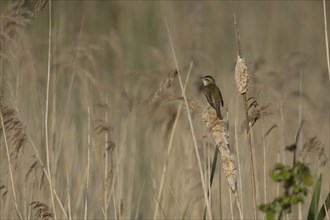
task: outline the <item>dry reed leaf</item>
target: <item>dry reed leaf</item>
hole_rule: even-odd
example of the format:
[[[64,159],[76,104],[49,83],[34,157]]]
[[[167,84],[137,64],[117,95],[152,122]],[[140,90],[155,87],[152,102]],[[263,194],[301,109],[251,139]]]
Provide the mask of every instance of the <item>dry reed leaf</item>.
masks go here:
[[[43,186],[45,178],[45,174],[46,173],[42,172],[41,178],[40,181],[39,188],[40,190]]]
[[[8,190],[6,190],[6,186],[5,185],[1,185],[3,186],[0,186],[0,192],[2,192],[2,197],[4,197],[8,192]]]
[[[237,190],[237,181],[238,171],[235,164],[235,159],[233,154],[231,151],[229,143],[229,135],[224,120],[220,120],[216,115],[216,113],[214,109],[210,107],[206,107],[208,108],[204,111],[202,115],[207,128],[211,131],[215,140],[217,146],[221,154],[222,167],[226,176],[230,189],[234,194]]]
[[[35,170],[38,163],[38,160],[37,160],[34,162],[33,163],[29,168],[25,176],[25,184],[26,184],[30,175],[33,170]]]
[[[276,124],[274,124],[266,131],[265,136],[265,137],[269,135],[271,132],[272,131],[279,126]]]

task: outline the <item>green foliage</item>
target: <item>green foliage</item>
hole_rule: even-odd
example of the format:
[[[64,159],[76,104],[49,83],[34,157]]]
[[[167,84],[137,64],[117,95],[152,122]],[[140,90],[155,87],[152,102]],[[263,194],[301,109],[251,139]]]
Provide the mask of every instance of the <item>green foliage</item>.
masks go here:
[[[308,214],[308,220],[320,220],[324,219],[326,215],[326,211],[329,210],[330,206],[330,191],[328,194],[318,213],[317,213],[320,196],[322,181],[322,175],[320,175],[316,184],[314,188],[314,190]]]
[[[303,202],[307,194],[307,187],[312,185],[313,181],[309,168],[305,164],[298,161],[292,167],[279,163],[275,164],[274,170],[271,170],[269,174],[274,182],[281,183],[284,189],[284,192],[273,200],[271,203],[259,205],[259,209],[266,214],[266,219],[274,219],[277,213],[280,220],[284,212],[289,213],[291,212],[292,206]]]
[[[316,184],[314,190],[308,214],[308,220],[316,220],[317,218],[318,205],[319,201],[321,188],[322,180],[322,175],[320,175]]]
[[[219,152],[218,148],[216,147],[215,149],[214,156],[212,164],[212,167],[210,179],[210,188],[212,185],[213,181],[216,168],[217,162],[217,160]],[[203,220],[207,219],[206,218],[206,212],[207,207],[204,208],[203,216]],[[209,193],[208,191],[208,197],[209,195],[210,191]]]
[[[324,219],[326,215],[326,210],[329,210],[330,206],[330,192],[329,192],[325,200],[325,201],[319,211],[317,219],[320,220]]]

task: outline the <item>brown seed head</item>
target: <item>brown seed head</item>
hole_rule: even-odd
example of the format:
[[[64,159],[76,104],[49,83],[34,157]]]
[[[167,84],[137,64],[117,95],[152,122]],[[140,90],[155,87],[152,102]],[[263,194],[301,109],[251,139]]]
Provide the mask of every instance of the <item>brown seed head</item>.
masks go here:
[[[236,85],[238,90],[240,94],[245,94],[247,90],[248,86],[249,78],[247,66],[244,59],[239,56],[237,56],[237,60],[235,69],[235,73]]]
[[[222,167],[226,176],[229,186],[234,194],[237,190],[237,179],[238,171],[236,168],[235,159],[233,154],[231,151],[229,143],[229,137],[224,120],[219,120],[214,109],[209,106],[203,113],[203,118],[207,128],[212,132],[214,138],[218,148],[221,154]]]

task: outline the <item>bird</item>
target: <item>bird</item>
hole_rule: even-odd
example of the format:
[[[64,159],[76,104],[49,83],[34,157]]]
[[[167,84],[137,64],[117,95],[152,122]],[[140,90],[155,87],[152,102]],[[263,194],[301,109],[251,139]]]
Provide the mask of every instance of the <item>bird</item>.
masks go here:
[[[212,76],[208,75],[200,77],[202,79],[204,86],[203,91],[206,98],[211,107],[216,111],[217,116],[221,121],[223,118],[223,117],[221,113],[221,109],[220,108],[224,106],[223,98],[220,90],[218,86],[216,85],[215,80]]]

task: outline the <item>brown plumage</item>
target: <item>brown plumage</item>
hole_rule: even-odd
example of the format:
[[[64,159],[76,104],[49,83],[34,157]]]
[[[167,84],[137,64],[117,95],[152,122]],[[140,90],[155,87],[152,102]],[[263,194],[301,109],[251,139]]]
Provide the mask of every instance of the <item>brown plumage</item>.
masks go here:
[[[223,117],[221,113],[221,105],[223,108],[223,98],[220,90],[215,83],[215,81],[213,77],[209,76],[205,76],[201,78],[203,79],[204,87],[203,91],[206,98],[211,107],[213,107],[215,110],[219,119],[222,119]]]

